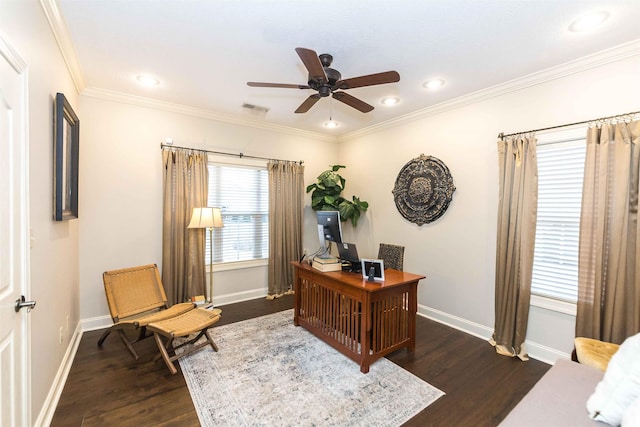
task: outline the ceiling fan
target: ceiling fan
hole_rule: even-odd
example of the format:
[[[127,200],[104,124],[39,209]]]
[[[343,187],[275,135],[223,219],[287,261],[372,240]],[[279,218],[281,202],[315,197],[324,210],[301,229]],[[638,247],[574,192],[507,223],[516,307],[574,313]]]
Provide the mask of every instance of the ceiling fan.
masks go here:
[[[312,89],[319,92],[311,95],[296,109],[295,113],[306,113],[320,98],[332,95],[334,99],[344,103],[364,113],[372,111],[374,107],[342,90],[398,82],[400,77],[397,71],[390,71],[351,78],[343,80],[340,72],[330,67],[333,57],[329,54],[317,55],[314,50],[298,47],[296,51],[309,73],[307,85],[254,82],[248,82],[247,86],[256,87],[291,88],[296,89]]]

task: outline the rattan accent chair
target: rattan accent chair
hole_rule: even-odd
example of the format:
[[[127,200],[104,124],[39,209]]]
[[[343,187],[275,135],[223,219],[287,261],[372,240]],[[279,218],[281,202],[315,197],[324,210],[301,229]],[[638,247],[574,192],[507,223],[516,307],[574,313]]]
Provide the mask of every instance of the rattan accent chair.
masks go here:
[[[161,353],[153,360],[158,360],[161,356],[172,375],[178,371],[172,362],[197,351],[209,344],[216,353],[219,349],[214,342],[208,329],[220,319],[221,309],[209,309],[197,308],[176,317],[158,322],[152,323],[148,325],[148,330],[154,333],[156,343]],[[174,346],[174,338],[186,337],[198,333],[195,337],[188,339],[182,343]],[[189,348],[176,353],[175,350],[188,345],[193,345]],[[206,340],[201,343],[195,343],[205,334]],[[161,336],[167,337],[166,343],[163,343]],[[170,351],[174,355],[169,355]]]
[[[155,264],[141,266],[103,272],[103,281],[109,310],[114,323],[110,328],[103,333],[98,342],[98,347],[102,345],[109,334],[115,331],[137,361],[139,357],[132,344],[153,335],[147,333],[147,327],[150,323],[159,322],[182,315],[195,309],[194,303],[180,303],[169,307],[158,269]],[[126,333],[128,331],[137,333],[138,337],[134,341],[130,340]]]
[[[379,247],[378,258],[384,260],[384,268],[391,268],[396,270],[403,271],[404,246],[394,245],[392,244],[380,243]]]

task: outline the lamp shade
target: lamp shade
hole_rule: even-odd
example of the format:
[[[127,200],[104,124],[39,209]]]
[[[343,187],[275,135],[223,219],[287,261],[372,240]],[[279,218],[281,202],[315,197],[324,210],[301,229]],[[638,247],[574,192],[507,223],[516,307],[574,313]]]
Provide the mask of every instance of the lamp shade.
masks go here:
[[[212,207],[203,207],[201,208],[194,208],[190,222],[187,228],[219,228],[223,227],[223,223],[220,208]]]

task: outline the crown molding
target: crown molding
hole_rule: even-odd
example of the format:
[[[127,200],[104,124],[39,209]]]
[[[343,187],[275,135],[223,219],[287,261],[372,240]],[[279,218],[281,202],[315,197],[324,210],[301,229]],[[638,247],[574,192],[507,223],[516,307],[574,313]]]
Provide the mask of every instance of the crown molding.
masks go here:
[[[401,125],[406,123],[425,118],[451,110],[523,89],[611,63],[635,56],[640,55],[640,38],[630,42],[608,49],[553,67],[518,78],[447,101],[374,125],[343,135],[339,138],[340,143]]]
[[[565,63],[447,101],[374,125],[339,136],[333,136],[310,131],[306,131],[287,126],[267,123],[215,112],[209,110],[161,101],[87,86],[67,27],[60,11],[56,0],[39,0],[43,9],[78,93],[82,95],[167,111],[260,129],[331,142],[344,142],[417,120],[425,118],[451,110],[506,94],[621,60],[640,54],[640,38],[636,40]]]
[[[60,11],[56,0],[39,0],[45,14],[76,89],[79,94],[128,104],[141,106],[198,117],[265,130],[337,143],[338,137],[294,128],[286,126],[257,121],[214,112],[209,110],[161,101],[93,87],[87,87],[66,23]]]
[[[68,70],[75,86],[77,93],[81,93],[86,86],[84,76],[81,68],[65,21],[60,11],[56,0],[39,0],[48,22]]]
[[[183,105],[114,91],[92,87],[87,87],[80,94],[84,96],[92,97],[117,102],[181,114],[196,117],[260,129],[275,132],[296,136],[337,143],[338,139],[337,137],[276,124],[241,118],[232,115],[219,113],[210,110]]]

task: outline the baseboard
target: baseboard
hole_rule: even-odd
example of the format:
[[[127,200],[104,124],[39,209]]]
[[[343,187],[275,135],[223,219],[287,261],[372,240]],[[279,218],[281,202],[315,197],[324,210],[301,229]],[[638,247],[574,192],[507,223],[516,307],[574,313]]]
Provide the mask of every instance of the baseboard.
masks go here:
[[[60,366],[57,372],[51,387],[40,412],[36,420],[33,425],[36,427],[48,427],[51,423],[56,409],[63,390],[74,359],[83,334],[80,321],[72,336]]]
[[[488,341],[491,337],[493,333],[493,329],[489,327],[476,323],[424,305],[418,305],[418,315],[422,316],[466,333]],[[554,364],[559,358],[570,359],[570,354],[549,347],[538,343],[527,340],[525,343],[529,356],[534,359],[550,364]]]
[[[214,302],[215,306],[221,306],[253,299],[262,298],[266,297],[268,292],[266,288],[259,288],[252,290],[234,293],[214,297]]]
[[[477,323],[450,314],[424,305],[418,305],[418,315],[425,317],[458,330],[485,340],[489,340],[493,333],[493,329]]]
[[[527,340],[525,342],[527,351],[530,357],[535,359],[546,363],[552,365],[559,359],[565,359],[570,360],[571,356],[569,353],[564,352]]]
[[[216,296],[214,301],[216,306],[222,306],[230,304],[258,298],[266,297],[267,293],[266,289],[261,288],[252,290]],[[82,319],[80,323],[82,332],[86,332],[110,327],[113,323],[112,318],[108,315],[104,315],[85,319]]]
[[[422,316],[487,341],[491,338],[493,332],[492,328],[450,314],[424,305],[418,305],[418,315]],[[532,341],[527,340],[525,343],[530,357],[552,365],[557,360],[561,358],[566,359],[570,359],[570,354],[558,350]],[[266,297],[267,293],[264,288],[223,295],[215,298],[215,306],[221,306],[258,298]],[[112,320],[110,316],[99,316],[81,320],[81,330],[85,332],[94,330],[107,328],[112,324]]]
[[[83,332],[86,332],[110,327],[113,323],[112,318],[108,315],[99,316],[80,320],[81,326]]]

